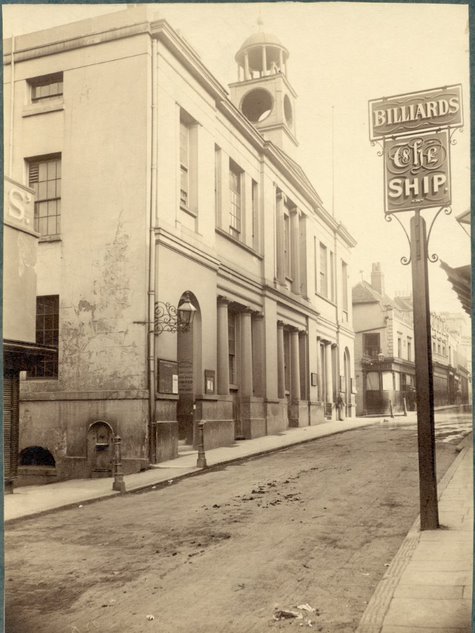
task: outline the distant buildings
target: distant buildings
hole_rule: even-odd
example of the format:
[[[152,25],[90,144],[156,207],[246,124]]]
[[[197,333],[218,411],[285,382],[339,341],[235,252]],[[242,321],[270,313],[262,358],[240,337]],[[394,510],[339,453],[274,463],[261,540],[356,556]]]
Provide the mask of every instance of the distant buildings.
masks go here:
[[[353,237],[327,210],[296,159],[296,96],[287,74],[289,53],[276,37],[261,31],[247,39],[236,54],[238,77],[228,94],[190,46],[166,21],[149,16],[145,7],[138,7],[22,36],[4,42],[4,90],[7,151],[13,177],[35,191],[34,229],[39,233],[37,272],[36,340],[56,345],[55,357],[34,364],[21,384],[19,458],[25,479],[33,466],[44,467],[57,478],[110,476],[113,435],[121,435],[124,472],[129,473],[178,455],[179,443],[195,443],[197,422],[204,421],[205,448],[228,445],[236,438],[250,438],[355,414],[355,397],[352,307],[348,283]],[[176,312],[185,305],[195,313],[192,328],[185,329]]]
[[[356,403],[356,415],[366,415],[396,412],[415,408],[415,388],[414,339],[412,313],[412,299],[408,297],[389,298],[384,289],[384,276],[379,262],[372,265],[371,282],[362,281],[355,286],[352,293],[355,340],[355,370],[357,390]],[[465,403],[469,402],[470,366],[467,355],[466,323],[464,315],[440,315],[433,313],[431,317],[431,326],[434,396],[435,405]]]

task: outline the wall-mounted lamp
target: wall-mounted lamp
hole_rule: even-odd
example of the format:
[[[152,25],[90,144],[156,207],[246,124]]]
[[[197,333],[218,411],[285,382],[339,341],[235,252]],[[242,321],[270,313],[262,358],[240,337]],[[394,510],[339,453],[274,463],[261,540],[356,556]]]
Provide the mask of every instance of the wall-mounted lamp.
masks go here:
[[[157,336],[164,332],[186,332],[191,328],[196,310],[191,301],[188,292],[183,295],[183,301],[179,304],[178,308],[167,302],[159,301],[155,303],[154,316],[154,331]]]

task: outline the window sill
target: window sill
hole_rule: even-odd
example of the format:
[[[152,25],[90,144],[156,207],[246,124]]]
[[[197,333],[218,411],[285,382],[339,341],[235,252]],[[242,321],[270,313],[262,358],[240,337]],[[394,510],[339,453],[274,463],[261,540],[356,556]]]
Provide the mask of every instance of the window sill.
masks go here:
[[[58,376],[54,377],[31,377],[27,375],[24,380],[27,382],[47,382],[58,381],[59,377]]]
[[[180,204],[180,210],[197,219],[198,213],[190,209],[182,204]]]
[[[333,306],[336,307],[337,304],[335,302],[321,294],[317,292],[315,292],[315,295],[320,298],[327,302]]]
[[[40,243],[59,242],[62,240],[61,235],[57,234],[58,235],[50,235],[40,236],[39,241]]]
[[[255,249],[241,241],[224,230],[220,228],[215,228],[215,232],[224,237],[238,246],[242,248],[260,259],[263,259],[262,255],[260,255]]]
[[[22,117],[28,117],[51,112],[60,111],[64,110],[64,104],[62,99],[55,102],[45,103],[35,103],[27,105],[23,108]]]

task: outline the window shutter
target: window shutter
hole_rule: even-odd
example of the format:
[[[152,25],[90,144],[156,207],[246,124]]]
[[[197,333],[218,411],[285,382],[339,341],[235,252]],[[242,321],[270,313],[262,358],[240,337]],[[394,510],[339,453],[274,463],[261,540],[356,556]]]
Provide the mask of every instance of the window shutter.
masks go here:
[[[29,186],[31,187],[33,184],[38,183],[39,179],[39,163],[37,162],[32,162],[30,163],[29,164]]]

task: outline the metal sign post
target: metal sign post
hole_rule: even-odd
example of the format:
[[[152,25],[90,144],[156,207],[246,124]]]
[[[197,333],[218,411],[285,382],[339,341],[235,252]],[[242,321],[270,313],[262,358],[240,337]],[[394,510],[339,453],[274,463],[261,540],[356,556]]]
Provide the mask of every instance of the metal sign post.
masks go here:
[[[417,210],[410,221],[411,233],[411,251],[414,329],[416,385],[419,472],[420,508],[420,530],[430,530],[439,528],[434,420],[431,331],[428,281],[426,221]]]
[[[431,329],[428,278],[428,261],[437,261],[438,256],[428,254],[428,242],[433,224],[443,209],[447,215],[451,212],[450,158],[451,130],[463,126],[461,85],[455,85],[369,101],[370,139],[373,145],[377,142],[382,141],[382,150],[379,154],[384,156],[385,196],[385,220],[390,221],[395,217],[405,232],[410,248],[410,258],[402,257],[401,262],[405,265],[412,263],[413,310],[414,330],[419,471],[420,507],[420,530],[439,529],[434,420]],[[439,207],[428,231],[420,210]],[[398,216],[398,212],[415,212],[410,221],[410,236]]]

